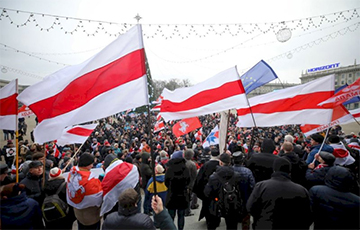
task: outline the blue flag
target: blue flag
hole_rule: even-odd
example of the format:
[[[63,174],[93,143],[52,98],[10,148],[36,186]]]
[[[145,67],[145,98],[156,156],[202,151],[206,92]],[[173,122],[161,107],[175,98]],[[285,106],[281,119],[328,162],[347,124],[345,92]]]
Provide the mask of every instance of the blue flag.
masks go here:
[[[343,103],[344,106],[352,103],[358,102],[360,101],[360,97],[358,96],[352,98],[351,99]],[[338,87],[340,88],[335,89],[335,94],[339,91],[348,86],[348,84],[345,84],[345,85]]]
[[[246,94],[248,94],[255,89],[277,78],[278,78],[276,74],[273,70],[265,61],[262,60],[254,66],[248,71],[240,77],[242,81]]]

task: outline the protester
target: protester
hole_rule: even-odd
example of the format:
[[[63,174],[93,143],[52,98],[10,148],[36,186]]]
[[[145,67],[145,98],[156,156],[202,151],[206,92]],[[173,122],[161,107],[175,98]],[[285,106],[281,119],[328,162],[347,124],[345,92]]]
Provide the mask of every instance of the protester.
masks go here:
[[[25,189],[25,185],[16,183],[11,183],[0,188],[0,194],[1,204],[0,208],[1,212],[1,229],[42,229],[44,228],[42,220],[42,216],[39,203],[33,199],[26,196]]]
[[[21,181],[20,182],[20,183],[25,185],[25,187],[26,195],[30,198],[32,198],[38,202],[40,206],[41,206],[45,197],[45,195],[42,188],[43,178],[43,163],[40,161],[32,161],[29,165],[29,171],[25,178]]]
[[[177,212],[177,217],[178,221],[177,225],[179,230],[183,230],[185,223],[185,211],[188,207],[189,203],[189,194],[190,174],[189,170],[186,166],[186,162],[183,156],[183,151],[178,151],[173,153],[171,158],[168,164],[168,168],[165,174],[165,184],[168,189],[165,206],[168,210],[171,217],[174,220]]]
[[[0,186],[8,184],[12,182],[13,180],[8,174],[9,170],[8,166],[6,166],[8,165],[2,162],[0,162]]]
[[[140,172],[141,172],[142,186],[142,187],[145,192],[147,184],[150,179],[152,175],[152,169],[150,166],[150,154],[146,152],[143,152],[141,155]],[[146,214],[151,214],[149,209],[147,208],[150,206],[146,205],[151,201],[144,199],[144,206],[143,206],[145,215]]]
[[[102,201],[102,189],[100,180],[94,177],[90,171],[93,166],[94,156],[88,153],[84,153],[80,156],[78,166],[73,167],[70,172],[67,181],[67,203],[74,208],[74,212],[77,220],[78,229],[100,229],[100,209]]]
[[[343,142],[341,142],[339,136],[335,135],[332,135],[328,137],[329,145],[334,148],[333,155],[334,155],[336,159],[335,160],[334,165],[337,165],[349,167],[353,164],[354,164],[355,160],[351,155],[349,151],[346,148]]]
[[[306,177],[306,184],[308,189],[315,185],[323,185],[324,183],[325,177],[330,168],[333,167],[335,160],[336,159],[334,155],[328,152],[322,151],[321,152],[315,155],[315,159],[320,163],[316,168],[314,163],[310,163],[308,166],[305,177]]]
[[[195,197],[191,194],[193,194],[193,188],[197,174],[197,168],[195,164],[192,160],[192,159],[194,155],[194,151],[192,149],[188,149],[186,150],[185,150],[183,155],[185,160],[186,160],[186,166],[189,170],[190,176],[190,183],[188,187],[189,200],[189,204],[187,210],[186,208],[185,216],[190,216],[194,215],[191,211],[191,206],[195,207],[196,206],[196,202],[191,198]],[[193,198],[196,199],[196,198],[197,197]]]
[[[199,171],[196,178],[194,186],[194,193],[196,193],[197,197],[202,200],[202,207],[200,212],[199,219],[200,220],[204,217],[205,217],[207,225],[211,225],[211,221],[213,217],[209,212],[210,199],[209,198],[205,196],[204,191],[205,187],[208,182],[210,177],[219,165],[219,150],[217,149],[212,149],[211,152],[211,159],[202,166]]]
[[[274,161],[273,167],[274,171],[272,175],[271,179],[263,181],[257,183],[246,205],[247,209],[254,218],[253,229],[308,229],[312,222],[309,194],[305,188],[291,181],[289,175],[291,171],[291,163],[287,160],[283,158],[279,158]]]
[[[317,154],[320,150],[320,148],[324,140],[324,137],[321,135],[317,133],[310,135],[310,142],[311,146],[310,151],[307,156],[304,155],[305,158],[306,156],[306,163],[308,164],[313,163],[316,152]],[[324,144],[321,149],[321,151],[330,152],[328,153],[333,153],[334,148],[326,144]]]
[[[354,180],[350,172],[345,168],[339,166],[335,166],[330,168],[325,178],[325,185],[318,185],[311,188],[309,192],[311,200],[313,212],[314,212],[314,229],[360,229],[360,224],[359,220],[360,212],[360,197],[350,192],[349,189]]]

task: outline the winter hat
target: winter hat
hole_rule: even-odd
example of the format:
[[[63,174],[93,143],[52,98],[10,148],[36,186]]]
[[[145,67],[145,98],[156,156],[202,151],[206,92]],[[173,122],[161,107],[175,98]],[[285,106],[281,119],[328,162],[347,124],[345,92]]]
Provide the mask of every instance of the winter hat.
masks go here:
[[[281,172],[290,173],[291,171],[291,163],[286,159],[281,157],[277,159],[276,159],[273,164],[273,170],[276,172],[280,171]]]
[[[174,152],[171,156],[171,159],[182,158],[183,158],[183,151],[178,151]]]
[[[235,152],[232,154],[234,161],[235,164],[239,164],[243,163],[246,157],[244,153],[240,151],[236,151],[238,152]]]
[[[211,149],[211,155],[215,157],[220,155],[220,154],[219,150],[215,148],[216,149]]]
[[[155,168],[155,172],[158,174],[160,174],[164,172],[164,169],[162,165],[161,164],[157,164],[157,166]]]
[[[335,157],[334,155],[330,153],[325,151],[321,151],[319,154],[321,158],[325,161],[325,163],[329,165],[333,165],[333,162],[334,164],[336,158]]]
[[[85,167],[90,165],[94,163],[94,156],[88,153],[84,153],[80,156],[78,166],[81,167]]]
[[[109,165],[119,159],[115,156],[116,155],[110,154],[105,157],[103,165],[105,169],[109,167]]]
[[[56,179],[61,179],[63,178],[62,174],[62,170],[57,167],[55,167],[51,169],[50,172],[49,177],[49,181]]]
[[[340,137],[336,135],[332,135],[328,137],[328,141],[331,143],[339,143],[340,141]]]
[[[209,154],[211,150],[210,147],[205,147],[204,149],[204,153],[207,154]]]
[[[7,174],[8,173],[8,169],[9,169],[7,165],[8,164],[6,164],[2,162],[0,162],[0,174]]]
[[[310,135],[310,138],[314,140],[315,142],[322,143],[324,139],[325,138],[321,135],[317,133]]]
[[[265,138],[262,143],[261,146],[262,152],[269,153],[273,153],[276,147],[273,140],[268,138]]]
[[[43,166],[43,163],[41,161],[35,160],[36,161],[32,161],[29,165],[29,169],[34,168],[36,168],[40,166]]]
[[[222,153],[219,158],[221,162],[226,163],[224,164],[229,164],[231,162],[231,158],[229,154],[225,153]]]

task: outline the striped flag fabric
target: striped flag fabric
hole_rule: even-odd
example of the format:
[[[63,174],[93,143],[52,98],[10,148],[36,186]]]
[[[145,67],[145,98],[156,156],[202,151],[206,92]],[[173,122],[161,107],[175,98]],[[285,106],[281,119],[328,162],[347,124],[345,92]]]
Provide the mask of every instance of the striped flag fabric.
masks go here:
[[[237,108],[248,105],[244,88],[237,72],[236,67],[233,67],[221,72],[205,81],[190,87],[181,88],[171,91],[165,88],[162,93],[163,98],[160,111],[161,115],[165,121],[173,120],[177,120],[199,116],[218,112],[230,109]]]
[[[64,128],[70,126],[100,119],[117,113],[148,104],[147,86],[147,82],[145,60],[145,55],[142,38],[141,25],[136,25],[127,32],[119,37],[101,51],[86,61],[78,65],[67,67],[48,76],[42,81],[27,88],[18,96],[18,100],[29,107],[38,117],[39,123],[34,131],[35,142],[42,143],[58,139],[61,135]]]
[[[349,110],[350,114],[352,115],[354,119],[351,119],[345,122],[342,123],[345,124],[346,124],[358,121],[359,123],[360,121],[360,108],[357,109]]]
[[[17,96],[17,79],[16,79],[11,81],[11,82],[0,89],[0,129],[7,130],[16,130],[16,118],[18,103],[16,98]]]
[[[34,114],[27,106],[23,105],[18,111],[18,118],[23,118],[34,115]]]
[[[343,105],[340,105],[333,109],[332,119],[330,123],[329,124],[321,125],[313,125],[309,124],[301,125],[300,128],[302,132],[303,132],[305,136],[310,136],[311,134],[320,132],[328,128],[333,126],[342,124],[347,121],[352,120],[354,121],[353,117],[349,112]]]
[[[247,107],[238,107],[238,127],[252,127],[256,126],[261,127],[267,127],[291,124],[329,124],[332,117],[332,109],[323,108],[317,104],[331,97],[334,93],[334,75],[329,75],[304,84],[253,97],[249,99],[251,110]],[[254,117],[256,125],[254,124],[253,117]]]
[[[195,139],[201,141],[202,141],[202,134],[203,136],[202,128],[200,128],[194,135]]]
[[[137,167],[135,165],[125,162],[121,160],[117,160],[110,164],[110,166],[105,170],[105,175],[102,181],[103,195],[103,202],[100,213],[100,216],[102,216],[113,208],[117,202],[120,194],[126,189],[131,188],[135,188],[139,181],[139,175]]]
[[[355,159],[351,156],[349,152],[346,148],[344,144],[340,141],[339,143],[330,143],[330,146],[334,148],[333,154],[336,158],[334,164],[344,166],[353,164],[355,161]]]
[[[93,172],[89,171],[80,171],[78,166],[74,166],[70,171],[67,180],[67,203],[71,206],[77,209],[83,209],[95,206],[100,207],[102,203],[102,198],[103,192],[100,180],[96,178]]]
[[[165,129],[165,125],[163,121],[157,121],[154,127],[154,133],[158,132],[164,129]]]
[[[74,144],[76,143],[81,144],[85,142],[91,134],[95,128],[96,128],[97,124],[89,124],[87,125],[78,125],[71,127],[67,127],[67,128],[63,130],[63,132],[61,136],[57,141],[58,146],[63,146],[69,144]]]
[[[337,106],[338,105],[342,104],[347,101],[353,98],[358,97],[360,96],[360,78],[358,78],[355,82],[348,86],[344,88],[339,91],[334,95],[330,98],[318,104],[321,106],[325,108],[332,108]]]

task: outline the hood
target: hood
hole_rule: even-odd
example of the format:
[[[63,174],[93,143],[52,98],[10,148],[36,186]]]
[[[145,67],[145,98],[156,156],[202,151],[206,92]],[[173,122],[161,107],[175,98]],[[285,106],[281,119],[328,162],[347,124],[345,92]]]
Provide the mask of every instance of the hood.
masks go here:
[[[146,152],[143,152],[141,155],[142,163],[149,163],[148,160],[150,158],[150,154]]]
[[[231,176],[232,178],[234,174],[234,170],[233,167],[229,166],[219,166],[218,168],[217,166],[216,172],[218,175],[218,176],[227,180],[231,178]]]
[[[138,210],[138,208],[136,207],[132,207],[128,209],[129,208],[124,208],[119,205],[118,207],[118,211],[119,215],[127,216],[131,216],[136,214]]]
[[[271,139],[265,138],[267,139],[264,139],[262,144],[261,146],[262,152],[267,153],[271,153],[271,155],[274,151],[276,147],[273,140]]]
[[[182,171],[180,172],[184,171],[184,170],[186,166],[186,162],[184,158],[177,158],[173,159],[170,159],[168,162],[168,167],[173,169],[174,173],[175,172]]]
[[[21,216],[24,212],[28,211],[29,207],[28,203],[25,201],[28,199],[25,192],[23,192],[19,195],[8,199],[1,200],[1,213],[4,214],[14,216]]]
[[[326,175],[325,180],[325,185],[339,191],[344,192],[349,192],[353,182],[353,178],[349,170],[343,167],[339,166],[334,166],[332,167],[331,167]]]
[[[298,155],[293,152],[289,153],[285,153],[280,156],[283,157],[290,161],[290,163],[295,164],[297,164],[300,160],[298,156]]]

